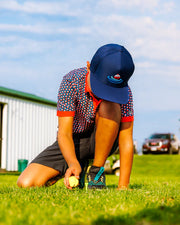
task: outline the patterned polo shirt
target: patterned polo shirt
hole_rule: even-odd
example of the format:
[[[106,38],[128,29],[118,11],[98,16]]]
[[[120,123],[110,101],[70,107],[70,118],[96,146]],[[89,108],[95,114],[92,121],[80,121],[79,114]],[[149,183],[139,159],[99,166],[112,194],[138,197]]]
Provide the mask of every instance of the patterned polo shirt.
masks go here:
[[[88,73],[86,67],[82,68],[76,69],[64,76],[60,86],[58,94],[57,111],[57,116],[62,117],[74,117],[73,126],[73,133],[82,133],[92,129],[95,123],[95,118],[98,107],[102,100],[94,96],[87,84],[87,77]],[[133,104],[132,93],[129,87],[129,100],[127,104],[121,104],[121,122],[126,122],[135,120],[134,119]]]

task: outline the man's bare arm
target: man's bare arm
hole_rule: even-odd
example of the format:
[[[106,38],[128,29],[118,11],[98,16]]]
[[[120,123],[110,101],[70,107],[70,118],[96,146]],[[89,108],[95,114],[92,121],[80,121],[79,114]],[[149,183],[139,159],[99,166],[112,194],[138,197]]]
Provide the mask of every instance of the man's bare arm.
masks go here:
[[[119,137],[119,144],[120,162],[120,175],[119,180],[118,189],[125,189],[127,188],[129,184],[131,171],[132,167],[133,159],[133,122],[123,122],[125,123],[121,123]]]
[[[68,180],[69,176],[74,175],[78,178],[81,171],[81,167],[78,161],[76,156],[74,143],[73,138],[73,117],[59,117],[59,121],[58,138],[58,143],[62,153],[69,167],[67,171],[66,171],[64,183],[65,183],[66,187],[71,189],[69,186],[69,182]]]

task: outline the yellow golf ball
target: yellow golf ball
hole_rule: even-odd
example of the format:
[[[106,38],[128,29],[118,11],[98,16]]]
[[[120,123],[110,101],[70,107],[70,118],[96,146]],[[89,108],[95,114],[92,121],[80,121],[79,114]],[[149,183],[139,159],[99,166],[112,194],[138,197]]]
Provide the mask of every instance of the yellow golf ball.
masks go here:
[[[77,187],[79,185],[79,181],[75,176],[71,176],[70,178],[69,176],[69,183],[70,187]]]

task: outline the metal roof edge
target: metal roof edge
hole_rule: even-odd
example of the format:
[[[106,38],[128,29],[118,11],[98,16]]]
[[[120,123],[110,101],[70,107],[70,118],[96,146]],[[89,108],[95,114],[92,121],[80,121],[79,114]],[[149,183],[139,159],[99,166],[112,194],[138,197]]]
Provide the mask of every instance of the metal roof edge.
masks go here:
[[[4,95],[16,97],[22,99],[30,100],[31,101],[45,104],[55,106],[57,106],[57,102],[43,98],[29,93],[18,91],[13,89],[7,88],[0,86],[0,94],[4,94]]]

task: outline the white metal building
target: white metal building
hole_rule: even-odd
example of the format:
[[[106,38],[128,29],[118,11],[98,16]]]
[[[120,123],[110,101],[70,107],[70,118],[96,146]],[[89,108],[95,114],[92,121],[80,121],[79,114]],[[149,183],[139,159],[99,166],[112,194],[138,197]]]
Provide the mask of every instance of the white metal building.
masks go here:
[[[57,128],[58,122],[56,114],[56,102],[55,102],[30,94],[2,87],[0,87],[0,168],[5,169],[9,171],[18,171],[18,159],[27,159],[29,162],[39,153],[46,147],[51,144],[56,140]]]

